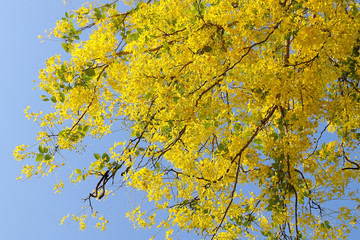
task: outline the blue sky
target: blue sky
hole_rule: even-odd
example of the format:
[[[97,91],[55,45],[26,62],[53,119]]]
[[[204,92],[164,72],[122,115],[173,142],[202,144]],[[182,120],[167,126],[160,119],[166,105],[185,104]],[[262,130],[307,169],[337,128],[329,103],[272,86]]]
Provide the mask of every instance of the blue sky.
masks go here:
[[[54,240],[59,239],[125,239],[129,240],[142,239],[148,239],[155,233],[144,230],[135,230],[132,225],[125,217],[125,213],[133,207],[134,194],[129,189],[125,192],[117,192],[116,196],[107,200],[104,204],[98,205],[99,212],[110,220],[107,232],[100,232],[94,227],[96,222],[90,220],[86,231],[82,232],[78,230],[78,225],[72,222],[59,226],[60,219],[69,213],[79,213],[82,206],[86,206],[81,199],[89,193],[94,185],[94,181],[88,184],[74,185],[65,182],[65,189],[62,194],[54,194],[53,185],[57,179],[56,175],[43,178],[34,178],[25,182],[15,180],[19,175],[23,162],[17,162],[13,160],[12,151],[17,144],[36,144],[34,137],[39,129],[38,125],[24,117],[24,108],[28,105],[33,106],[34,111],[47,107],[39,98],[41,92],[32,90],[35,85],[32,81],[37,79],[38,71],[44,67],[45,60],[54,54],[63,53],[59,42],[49,40],[41,43],[37,36],[44,34],[44,30],[52,28],[57,20],[64,16],[65,11],[79,6],[83,1],[75,0],[65,6],[61,0],[35,0],[1,1],[1,29],[0,48],[1,92],[0,96],[1,110],[0,126],[2,135],[0,139],[3,156],[2,161],[3,170],[0,176],[2,195],[0,199],[0,207],[2,214],[0,221],[0,239]],[[92,149],[89,154],[72,156],[71,160],[76,162],[87,161],[93,151],[105,152],[107,139],[101,142],[90,142]],[[351,239],[357,239],[358,232],[353,234]],[[184,236],[180,239],[190,239]]]

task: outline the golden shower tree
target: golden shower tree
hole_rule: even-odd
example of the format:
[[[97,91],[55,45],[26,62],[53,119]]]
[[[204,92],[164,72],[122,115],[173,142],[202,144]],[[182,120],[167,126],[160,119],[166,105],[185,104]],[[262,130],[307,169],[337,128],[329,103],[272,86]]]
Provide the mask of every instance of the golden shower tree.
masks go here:
[[[22,171],[23,177],[30,178],[34,175],[46,175],[67,165],[59,155],[61,151],[78,149],[88,136],[100,138],[122,128],[132,133],[130,138],[112,143],[103,155],[95,153],[86,170],[76,169],[68,175],[73,183],[97,177],[98,183],[87,197],[88,203],[108,195],[107,189],[114,181],[145,192],[155,211],[148,212],[139,206],[127,215],[139,226],[165,228],[167,238],[171,238],[173,229],[187,230],[199,234],[199,238],[216,239],[261,238],[278,239],[331,239],[346,238],[351,228],[357,224],[359,200],[359,177],[360,163],[358,159],[360,132],[360,72],[359,68],[360,24],[359,4],[353,0],[149,0],[128,2],[130,11],[121,11],[116,2],[86,4],[78,10],[67,12],[65,17],[56,24],[50,36],[63,39],[62,47],[69,54],[63,59],[57,55],[47,60],[45,69],[40,71],[39,86],[44,92],[41,98],[51,104],[52,111],[44,113],[32,113],[26,110],[27,117],[38,121],[42,129],[38,134],[39,149],[32,151],[25,145],[18,146],[14,153],[15,159],[29,161]],[[347,200],[336,204],[336,209],[328,209],[331,200]],[[84,216],[74,218],[84,228]],[[54,187],[59,190],[64,186],[61,180]],[[101,218],[103,226],[107,221]]]

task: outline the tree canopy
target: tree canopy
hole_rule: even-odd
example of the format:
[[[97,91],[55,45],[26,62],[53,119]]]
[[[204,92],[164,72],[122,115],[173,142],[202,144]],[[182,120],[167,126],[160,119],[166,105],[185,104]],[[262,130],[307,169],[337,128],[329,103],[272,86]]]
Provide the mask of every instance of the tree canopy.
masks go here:
[[[166,239],[171,239],[175,230],[191,231],[206,239],[254,239],[258,238],[281,239],[331,239],[346,238],[357,222],[360,203],[359,192],[359,177],[360,163],[358,159],[360,135],[360,72],[359,67],[360,25],[359,3],[354,0],[159,0],[127,1],[129,11],[122,10],[115,1],[100,3],[85,3],[81,8],[67,12],[48,36],[61,39],[66,56],[55,55],[46,61],[46,67],[40,71],[38,85],[42,92],[41,99],[51,104],[51,111],[36,113],[26,110],[26,117],[40,123],[41,129],[37,136],[38,146],[35,150],[26,145],[18,146],[14,152],[15,159],[27,162],[22,171],[23,178],[30,178],[35,175],[45,176],[72,163],[70,158],[66,162],[60,156],[61,152],[86,148],[87,137],[101,138],[120,129],[129,133],[126,141],[120,140],[109,144],[103,153],[96,153],[86,169],[69,170],[54,187],[60,192],[66,178],[75,183],[97,178],[97,183],[86,198],[88,204],[109,195],[108,187],[114,182],[143,191],[153,206],[137,206],[128,216],[138,226],[164,229]],[[72,217],[84,229],[86,215]],[[99,216],[98,228],[103,229],[108,220]]]

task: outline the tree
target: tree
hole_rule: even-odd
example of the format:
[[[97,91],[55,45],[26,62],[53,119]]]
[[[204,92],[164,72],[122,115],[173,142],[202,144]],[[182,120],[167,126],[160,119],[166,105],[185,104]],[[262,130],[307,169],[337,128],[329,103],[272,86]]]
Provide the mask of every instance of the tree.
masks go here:
[[[360,22],[359,3],[354,0],[283,0],[190,0],[149,0],[128,3],[131,10],[121,11],[114,1],[103,4],[87,4],[77,10],[67,12],[65,17],[57,23],[50,35],[63,40],[62,46],[68,54],[67,61],[56,55],[47,60],[45,69],[40,71],[39,86],[46,93],[40,98],[51,103],[53,110],[47,113],[26,113],[27,117],[39,121],[42,129],[37,136],[39,143],[38,151],[31,151],[24,145],[17,147],[14,153],[15,159],[35,158],[21,171],[26,179],[36,174],[45,175],[66,165],[59,156],[61,151],[78,149],[88,136],[99,138],[123,128],[131,133],[127,141],[114,142],[103,154],[96,153],[86,170],[77,169],[70,173],[71,181],[78,182],[97,177],[98,183],[86,198],[91,209],[91,201],[108,195],[107,188],[115,181],[145,192],[156,210],[149,215],[140,206],[127,216],[140,226],[161,227],[167,231],[166,238],[170,238],[173,229],[190,230],[208,239],[229,239],[265,237],[272,239],[331,239],[346,238],[351,228],[357,225],[359,198],[359,129],[360,87],[359,56]],[[329,209],[331,200],[345,200],[333,210]],[[55,185],[59,191],[63,186],[62,181]],[[74,219],[83,225],[83,217]]]

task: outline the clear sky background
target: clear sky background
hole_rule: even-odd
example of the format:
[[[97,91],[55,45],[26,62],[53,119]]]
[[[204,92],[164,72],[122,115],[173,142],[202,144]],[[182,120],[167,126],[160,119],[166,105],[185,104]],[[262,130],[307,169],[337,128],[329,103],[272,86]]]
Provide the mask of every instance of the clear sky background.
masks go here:
[[[23,181],[14,180],[19,176],[22,166],[26,162],[17,162],[13,160],[12,151],[16,145],[25,144],[36,144],[35,136],[40,127],[35,123],[24,118],[24,110],[29,104],[34,111],[46,108],[47,104],[40,100],[41,92],[32,90],[35,85],[31,80],[37,81],[38,71],[44,67],[45,60],[52,55],[64,53],[59,42],[50,40],[41,43],[37,36],[44,35],[44,30],[52,28],[57,20],[64,16],[65,11],[79,7],[83,1],[79,0],[67,1],[69,2],[65,7],[62,0],[37,0],[33,1],[25,0],[10,1],[0,0],[1,5],[0,62],[1,77],[0,96],[1,111],[0,116],[1,143],[0,147],[2,155],[2,170],[0,174],[0,182],[1,186],[0,205],[1,214],[0,221],[0,239],[16,240],[25,239],[29,240],[98,239],[117,239],[136,240],[149,239],[157,231],[135,230],[130,222],[125,217],[125,213],[133,207],[134,195],[130,190],[119,192],[103,204],[97,204],[99,212],[110,220],[107,232],[101,232],[94,227],[96,222],[89,219],[87,231],[81,232],[77,224],[72,222],[59,226],[60,219],[69,213],[76,214],[80,212],[82,206],[87,206],[82,200],[94,187],[95,181],[79,185],[74,185],[65,181],[65,189],[61,195],[54,193],[53,184],[57,182],[57,175]],[[105,139],[101,142],[91,141],[89,154],[77,155],[71,155],[71,160],[75,165],[84,162],[89,162],[89,158],[93,158],[92,153],[97,151],[101,154],[107,150],[106,142],[109,143],[110,139]],[[179,234],[180,239],[198,239],[193,236]],[[351,239],[360,239],[360,232],[353,232]],[[142,199],[136,199],[137,203]]]

